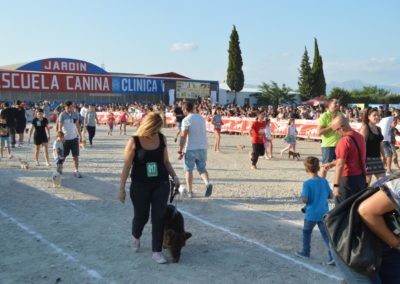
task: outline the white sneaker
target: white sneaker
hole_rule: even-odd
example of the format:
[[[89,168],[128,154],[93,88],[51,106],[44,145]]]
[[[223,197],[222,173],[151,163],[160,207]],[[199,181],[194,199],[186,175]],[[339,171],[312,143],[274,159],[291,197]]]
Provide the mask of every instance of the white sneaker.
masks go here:
[[[163,264],[167,263],[167,261],[164,257],[161,252],[153,252],[152,257],[153,260],[159,264]]]
[[[140,246],[140,239],[133,238],[133,242],[132,243],[134,252],[139,252]]]
[[[40,165],[39,161],[36,161],[36,166],[40,166]]]

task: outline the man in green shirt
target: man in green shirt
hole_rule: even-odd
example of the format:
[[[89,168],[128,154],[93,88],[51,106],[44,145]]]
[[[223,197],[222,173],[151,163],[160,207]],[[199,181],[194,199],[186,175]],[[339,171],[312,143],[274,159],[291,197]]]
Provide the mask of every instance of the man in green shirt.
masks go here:
[[[339,115],[344,116],[342,112],[338,111],[340,106],[338,99],[329,99],[328,104],[327,111],[322,114],[319,119],[318,133],[322,138],[321,150],[322,152],[322,165],[327,164],[331,162],[336,159],[335,152],[336,145],[341,137],[335,133],[331,127],[331,123],[334,118]],[[327,171],[322,166],[320,175],[324,178],[326,178]]]

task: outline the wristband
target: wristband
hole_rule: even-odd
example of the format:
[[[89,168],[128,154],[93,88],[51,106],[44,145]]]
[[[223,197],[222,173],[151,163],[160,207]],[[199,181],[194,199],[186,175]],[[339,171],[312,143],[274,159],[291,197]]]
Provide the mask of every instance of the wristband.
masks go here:
[[[333,188],[338,187],[339,187],[339,184],[333,184]]]

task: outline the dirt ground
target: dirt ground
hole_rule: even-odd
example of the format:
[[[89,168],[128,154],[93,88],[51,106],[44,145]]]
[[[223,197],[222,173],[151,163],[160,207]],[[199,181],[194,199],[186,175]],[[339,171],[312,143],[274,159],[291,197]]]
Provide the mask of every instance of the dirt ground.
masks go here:
[[[184,214],[186,230],[194,234],[183,250],[181,260],[178,264],[159,265],[151,260],[151,225],[146,225],[142,239],[142,250],[134,254],[130,245],[131,222],[133,214],[130,198],[123,206],[117,199],[119,179],[123,161],[123,150],[128,138],[116,132],[112,137],[106,135],[105,126],[97,129],[94,147],[81,151],[81,165],[82,179],[73,178],[71,158],[66,161],[61,188],[53,188],[50,178],[55,169],[54,164],[50,168],[33,166],[33,145],[15,149],[14,160],[2,159],[0,163],[0,283],[338,283],[342,277],[336,267],[326,266],[327,250],[317,229],[313,233],[311,258],[307,260],[296,257],[293,253],[301,248],[303,216],[299,199],[303,180],[307,179],[302,162],[279,157],[279,151],[284,145],[280,139],[274,139],[274,158],[270,160],[259,160],[259,170],[251,170],[248,154],[251,145],[248,136],[222,135],[222,153],[214,153],[211,149],[214,135],[208,134],[210,146],[207,165],[214,188],[211,198],[203,198],[205,187],[196,172],[194,190],[196,197],[191,200],[178,200],[177,207]],[[163,129],[167,137],[171,162],[183,180],[182,162],[177,160],[177,144],[173,142],[174,129]],[[320,143],[299,141],[297,148],[303,158],[309,155],[320,156]],[[28,159],[31,168],[27,171],[20,170],[18,158]],[[243,152],[237,149],[239,144],[247,145]],[[330,172],[328,180],[333,176]]]

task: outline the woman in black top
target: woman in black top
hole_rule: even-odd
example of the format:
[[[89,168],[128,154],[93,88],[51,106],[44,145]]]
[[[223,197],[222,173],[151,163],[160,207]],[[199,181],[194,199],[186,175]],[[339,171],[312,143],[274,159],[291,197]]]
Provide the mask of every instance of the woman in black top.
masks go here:
[[[40,146],[42,144],[46,162],[46,166],[49,166],[48,147],[48,142],[50,139],[50,131],[48,125],[48,120],[44,117],[44,113],[42,109],[37,109],[35,117],[32,121],[32,124],[29,133],[29,144],[32,134],[33,130],[35,130],[34,135],[34,153],[36,164],[39,167],[39,154]]]
[[[166,263],[166,260],[161,253],[163,240],[164,216],[168,200],[169,192],[169,186],[168,175],[172,176],[176,184],[179,185],[179,180],[172,167],[169,160],[165,136],[160,133],[163,123],[161,116],[157,113],[149,112],[142,121],[134,136],[130,138],[125,149],[124,157],[125,161],[121,176],[120,183],[119,199],[123,204],[126,196],[125,187],[130,169],[132,182],[130,189],[130,195],[134,209],[134,217],[132,223],[132,233],[134,250],[138,251],[140,247],[140,239],[144,227],[148,220],[151,207],[152,227],[152,259],[158,263]]]
[[[26,126],[26,122],[27,124],[25,109],[22,107],[21,102],[20,100],[16,101],[16,110],[15,114],[16,126],[16,132],[18,135],[18,146],[22,146],[22,145],[24,141],[24,134]]]
[[[377,179],[385,176],[385,170],[383,160],[385,160],[385,156],[383,148],[383,136],[380,129],[376,124],[379,123],[380,117],[378,110],[375,108],[368,107],[364,112],[362,120],[362,126],[360,130],[360,134],[362,134],[366,142],[366,180],[369,185],[374,174]],[[381,158],[382,155],[383,161]]]

